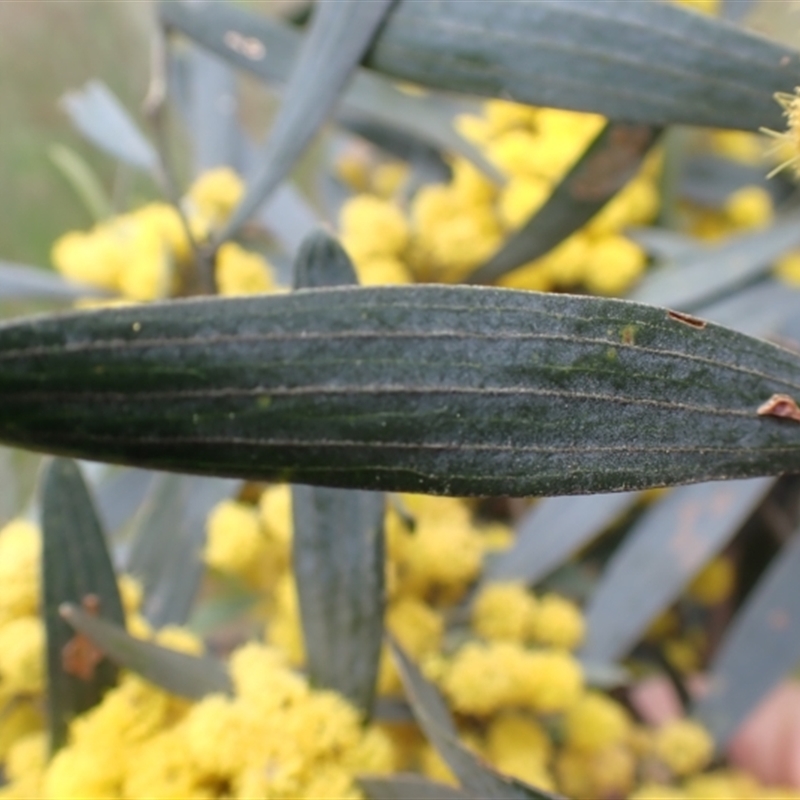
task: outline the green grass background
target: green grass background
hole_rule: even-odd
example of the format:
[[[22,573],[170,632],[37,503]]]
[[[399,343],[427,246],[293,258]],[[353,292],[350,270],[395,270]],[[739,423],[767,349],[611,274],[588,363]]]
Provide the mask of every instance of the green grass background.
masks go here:
[[[78,152],[97,172],[106,188],[111,186],[115,163],[82,140],[74,131],[58,104],[61,95],[95,77],[106,82],[138,120],[148,81],[149,31],[152,10],[150,0],[0,0],[0,189],[0,259],[47,266],[51,241],[67,229],[90,226],[91,220],[82,203],[46,155],[49,145],[63,143]]]

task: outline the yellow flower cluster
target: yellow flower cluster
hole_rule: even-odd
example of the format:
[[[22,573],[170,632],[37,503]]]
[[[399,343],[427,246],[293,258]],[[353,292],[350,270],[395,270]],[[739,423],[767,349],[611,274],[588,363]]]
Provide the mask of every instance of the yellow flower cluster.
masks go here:
[[[16,743],[31,736],[43,742],[42,696],[45,691],[44,657],[45,633],[39,607],[41,591],[41,533],[38,527],[25,519],[15,519],[0,529],[0,763],[9,758]],[[202,643],[187,631],[169,626],[154,633],[145,619],[138,613],[142,599],[141,586],[131,576],[123,575],[118,580],[129,632],[142,638],[153,638],[161,644],[188,652],[202,651]]]
[[[54,267],[68,279],[116,293],[129,300],[143,302],[171,296],[178,288],[192,255],[190,239],[177,208],[165,203],[156,202],[98,224],[90,231],[71,231],[59,238],[52,247],[51,258]],[[191,186],[182,203],[190,231],[195,241],[202,242],[223,225],[242,197],[244,186],[237,174],[228,168],[219,168],[204,174]],[[258,254],[246,251],[234,243],[229,243],[220,248],[216,265],[216,280],[221,294],[249,294],[274,290],[272,267]]]
[[[10,784],[0,791],[1,797],[92,798],[263,798],[354,799],[362,797],[353,776],[360,773],[389,773],[396,767],[391,740],[376,727],[363,728],[357,711],[333,692],[311,690],[305,679],[290,670],[281,653],[258,644],[247,644],[232,654],[230,664],[235,690],[233,696],[211,695],[193,704],[169,695],[136,676],[126,674],[116,688],[108,692],[99,705],[72,722],[69,743],[45,764],[43,736],[21,738],[11,749],[7,763]]]
[[[340,223],[343,243],[354,260],[362,283],[403,283],[411,280],[445,282],[460,281],[496,251],[503,241],[545,203],[555,187],[603,127],[605,120],[597,115],[525,106],[499,100],[487,101],[480,116],[464,115],[456,121],[460,133],[477,144],[508,179],[502,187],[495,186],[463,157],[453,157],[451,182],[424,186],[412,197],[407,218],[386,187],[397,187],[402,173],[397,169],[369,185],[367,168],[357,170],[353,158],[339,167],[362,192],[343,205]],[[504,286],[538,290],[582,286],[598,294],[621,294],[640,276],[646,263],[643,250],[621,234],[626,227],[651,221],[659,207],[655,180],[659,167],[657,158],[649,158],[641,171],[588,225],[545,256],[522,267],[500,280]]]
[[[564,648],[570,650],[578,646],[584,638],[585,626],[579,609],[574,603],[558,595],[548,594],[538,599],[520,583],[494,583],[483,588],[476,599],[472,612],[472,625],[478,635],[489,640],[510,640]]]
[[[17,739],[40,729],[43,723],[36,698],[43,692],[44,628],[38,613],[40,583],[39,579],[41,542],[38,529],[27,520],[17,519],[0,529],[0,743],[0,762],[6,757],[9,749]]]

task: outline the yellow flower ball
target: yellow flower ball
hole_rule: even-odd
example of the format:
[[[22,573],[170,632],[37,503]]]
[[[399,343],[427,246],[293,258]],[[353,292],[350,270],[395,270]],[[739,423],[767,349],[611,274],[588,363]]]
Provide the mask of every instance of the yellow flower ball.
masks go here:
[[[683,788],[689,800],[754,800],[756,795],[743,795],[738,791],[732,774],[725,770],[718,770],[708,773],[694,776],[685,782]],[[762,792],[756,796],[761,800]]]
[[[272,710],[289,707],[304,701],[310,691],[307,682],[298,674],[289,668],[289,661],[284,653],[275,648],[251,642],[237,649],[230,657],[229,667],[237,695],[244,702],[262,711]]]
[[[107,798],[121,796],[121,755],[102,752],[103,758],[99,757],[100,753],[83,748],[72,746],[63,748],[55,754],[44,774],[42,782],[43,796],[63,800],[107,800]]]
[[[456,652],[442,680],[442,689],[455,710],[461,713],[478,716],[487,716],[507,706],[514,705],[520,691],[521,674],[528,668],[529,654],[516,643],[504,642],[485,644],[470,641]]]
[[[224,296],[235,296],[257,294],[273,291],[276,287],[272,267],[260,254],[248,251],[234,242],[226,242],[218,249],[215,268],[215,279],[219,293]]]
[[[206,776],[198,770],[192,758],[184,728],[174,728],[160,732],[137,747],[132,749],[123,780],[121,796],[132,798],[199,798],[203,796],[202,785]]]
[[[428,605],[413,597],[403,597],[392,603],[386,612],[386,626],[413,659],[418,660],[424,656],[436,652],[440,649],[444,630],[444,620],[441,614]]]
[[[770,193],[762,187],[753,185],[744,187],[736,191],[727,198],[724,205],[724,212],[731,223],[737,228],[746,230],[763,228],[769,225],[774,218],[773,203]]]
[[[287,553],[292,540],[292,532],[293,528],[291,488],[287,483],[272,486],[263,492],[259,500],[259,514],[266,536],[275,542],[283,545],[286,549]]]
[[[117,581],[124,610],[128,614],[132,614],[140,610],[143,598],[143,588],[141,582],[129,574],[123,574],[119,576]]]
[[[585,285],[590,292],[601,295],[614,296],[624,294],[641,276],[646,266],[646,255],[640,246],[622,236],[609,235],[595,242],[589,250],[585,271]]]
[[[419,755],[419,764],[422,774],[433,781],[456,787],[460,786],[458,780],[437,750],[430,743],[425,743],[421,749]]]
[[[521,226],[542,207],[552,193],[552,188],[548,182],[542,178],[534,176],[518,176],[512,178],[503,189],[499,198],[498,211],[501,222],[507,228],[513,229]]]
[[[266,640],[275,648],[285,655],[291,665],[299,667],[305,663],[305,641],[300,616],[299,603],[295,581],[291,574],[286,574],[279,581],[275,590],[275,598],[277,606],[267,622],[266,629]]]
[[[571,650],[578,646],[583,640],[585,633],[585,623],[580,609],[572,602],[560,596],[553,594],[547,594],[540,599],[535,612],[530,618],[530,637],[537,643]]]
[[[498,135],[515,128],[534,128],[540,113],[538,108],[522,104],[498,99],[493,99],[485,102],[483,106],[483,117],[486,121],[493,135]]]
[[[69,280],[112,291],[118,290],[120,274],[125,264],[125,253],[121,252],[117,240],[104,229],[97,229],[91,232],[71,231],[58,238],[51,248],[51,262],[55,269]]]
[[[197,178],[190,188],[185,199],[190,218],[196,218],[203,221],[196,223],[203,229],[221,227],[244,197],[245,184],[235,171],[228,167],[219,167],[206,172]]]
[[[441,602],[456,602],[463,594],[467,587],[478,575],[482,566],[483,554],[480,536],[468,521],[450,520],[419,516],[413,533],[404,535],[397,559],[399,590],[423,598],[434,596]]]
[[[41,709],[37,707],[42,703],[24,698],[5,699],[3,705],[3,712],[0,718],[0,764],[4,761],[17,743],[32,735],[41,735],[41,729],[44,722]]]
[[[564,748],[558,755],[556,766],[560,790],[571,797],[586,798],[626,797],[635,782],[636,762],[630,751],[618,744],[590,754]]]
[[[505,771],[500,764],[506,759],[522,755],[533,766],[543,767],[548,764],[552,756],[553,746],[544,728],[534,719],[519,712],[508,711],[502,712],[491,719],[486,734],[486,746],[488,756],[492,762]]]
[[[371,195],[363,194],[354,197],[345,202],[340,213],[340,224],[343,240],[349,253],[351,246],[359,257],[370,255],[396,256],[401,254],[408,242],[409,234],[408,225],[402,212],[394,203]]]
[[[15,519],[0,529],[0,625],[16,618],[35,614],[39,605],[41,536],[38,528],[27,520]]]
[[[537,259],[522,266],[504,275],[498,280],[498,284],[504,287],[532,291],[549,291],[555,286],[555,280],[549,265],[545,259]]]
[[[178,211],[175,207],[167,203],[154,202],[146,205],[134,211],[131,215],[138,225],[154,230],[168,247],[175,260],[179,262],[186,262],[192,254],[191,244],[186,229]]]
[[[497,187],[474,165],[464,158],[456,157],[452,162],[453,173],[451,187],[464,205],[485,204],[493,201],[497,193]]]
[[[567,714],[565,722],[565,736],[568,746],[580,751],[592,752],[624,742],[631,732],[631,721],[627,712],[619,703],[599,692],[589,692],[583,696]]]
[[[341,764],[352,774],[387,775],[395,771],[399,765],[393,742],[389,735],[378,726],[370,726],[365,729],[359,742],[345,752]]]
[[[119,289],[125,297],[135,301],[146,302],[167,297],[171,294],[173,281],[173,261],[168,245],[157,228],[151,225],[145,226],[131,216],[131,223],[126,239],[127,256],[119,275]]]
[[[757,166],[764,161],[764,138],[750,132],[729,130],[716,130],[711,132],[710,137],[714,151],[718,154],[741,163]]]
[[[44,660],[45,634],[42,620],[38,617],[22,617],[6,623],[0,629],[0,691],[4,694],[40,694],[44,688]]]
[[[736,582],[736,571],[732,560],[726,556],[718,556],[710,561],[696,576],[687,589],[688,596],[696,602],[706,606],[712,606],[720,604],[729,598],[734,590]]]
[[[776,262],[773,273],[778,279],[792,286],[800,286],[800,252],[794,251],[783,256]]]
[[[48,737],[44,731],[34,731],[17,738],[9,748],[6,756],[4,770],[10,781],[20,781],[30,776],[40,777],[46,765],[48,757]]]
[[[687,719],[680,719],[668,723],[658,730],[655,741],[655,753],[677,775],[683,777],[696,773],[709,764],[714,752],[714,743],[706,729],[698,723]]]
[[[543,714],[567,712],[579,702],[584,690],[584,676],[579,662],[569,653],[559,650],[545,650],[528,654],[524,671],[518,687],[518,701],[522,706]]]
[[[479,636],[491,640],[507,640],[523,642],[527,637],[530,625],[537,612],[536,600],[522,583],[490,583],[480,590],[472,609],[472,627]]]
[[[453,124],[456,131],[467,140],[482,146],[488,143],[493,135],[489,122],[484,117],[468,114],[460,114],[455,117]]]
[[[413,283],[413,277],[405,263],[397,258],[389,256],[369,256],[354,263],[360,285],[392,285]]]
[[[511,178],[523,176],[542,176],[543,164],[538,135],[528,130],[514,129],[493,139],[486,149],[486,154],[491,161]]]
[[[250,506],[231,500],[225,500],[218,504],[210,513],[207,520],[207,539],[203,554],[203,560],[211,567],[223,573],[243,576],[247,576],[250,570],[257,565],[264,549],[265,543],[260,529],[258,514]]]
[[[584,234],[576,233],[560,243],[538,261],[546,266],[549,274],[554,282],[561,287],[571,287],[583,281],[590,266],[588,262],[592,246]]]

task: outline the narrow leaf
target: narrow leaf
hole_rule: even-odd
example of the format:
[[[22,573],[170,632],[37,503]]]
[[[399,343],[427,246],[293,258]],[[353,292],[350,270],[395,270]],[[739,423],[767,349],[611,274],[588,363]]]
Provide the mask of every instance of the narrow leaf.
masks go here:
[[[437,750],[466,791],[484,800],[554,800],[557,796],[534,788],[514,778],[500,774],[459,742],[455,724],[443,698],[436,687],[428,681],[395,641],[390,639],[392,653],[401,676],[404,688],[418,723],[431,743]]]
[[[616,520],[630,509],[637,499],[637,493],[616,493],[591,495],[578,498],[547,498],[536,504],[518,523],[515,541],[510,549],[490,561],[484,573],[484,581],[522,581],[532,585],[561,565],[583,546],[598,536]]]
[[[158,168],[158,157],[154,148],[141,132],[124,107],[104,83],[93,79],[80,90],[68,92],[61,100],[61,104],[73,124],[88,140],[113,157],[136,168],[152,173]]]
[[[368,717],[374,700],[383,636],[385,549],[383,521],[385,502],[383,494],[299,486],[292,487],[292,505],[294,518],[293,563],[297,584],[309,675],[315,684],[336,690],[348,698]],[[352,262],[337,241],[322,230],[305,239],[294,265],[294,287],[301,288],[356,284],[357,279]]]
[[[660,134],[661,128],[610,122],[598,135],[583,155],[554,190],[544,205],[517,231],[507,238],[500,249],[488,261],[473,272],[466,280],[470,283],[489,283],[511,271],[545,254],[584,225],[618,193],[636,173],[643,159]]]
[[[687,158],[679,177],[679,191],[681,198],[707,208],[720,209],[731,194],[746,186],[759,186],[767,191],[773,190],[777,193],[781,183],[767,180],[767,170],[763,164],[747,164],[724,157],[711,154],[704,155]]]
[[[336,239],[323,230],[318,230],[308,236],[302,244],[294,263],[294,288],[321,288],[327,286],[337,286],[354,285],[358,283],[356,272],[351,260],[346,252]]]
[[[270,82],[286,81],[303,37],[290,26],[271,16],[252,14],[232,4],[219,2],[193,4],[163,0],[159,5],[159,14],[164,23],[178,30],[239,68]],[[386,79],[368,70],[358,69],[343,94],[341,102],[344,122],[347,126],[354,118],[372,120],[419,138],[439,149],[465,157],[494,181],[503,182],[503,175],[486,158],[479,149],[456,132],[452,124],[452,110],[437,97],[419,97],[400,91]]]
[[[384,584],[384,498],[383,494],[293,485],[292,500],[294,518],[293,563],[297,584],[309,675],[313,684],[339,691],[368,717],[374,698],[383,636]]]
[[[703,317],[752,336],[765,337],[772,334],[786,335],[785,326],[800,313],[800,289],[789,286],[778,280],[768,279],[746,287],[702,309]]]
[[[113,568],[103,533],[85,483],[76,464],[67,459],[56,459],[47,466],[42,479],[42,524],[43,604],[47,643],[46,652],[48,683],[47,699],[51,750],[55,751],[65,743],[69,724],[72,718],[97,704],[105,691],[116,683],[116,668],[106,659],[94,656],[58,613],[63,603],[84,604],[105,619],[124,627],[124,613]]]
[[[236,75],[226,63],[217,57],[197,48],[192,48],[187,65],[189,131],[192,143],[194,174],[199,174],[207,170],[224,165],[238,169],[241,161],[240,142],[243,135],[237,117],[238,104]]]
[[[267,200],[256,214],[256,219],[280,245],[285,252],[293,256],[297,251],[304,238],[320,225],[316,212],[291,181],[284,181]],[[241,165],[242,173],[249,178],[257,173],[261,161],[259,149],[243,131],[239,148],[242,160]]]
[[[122,468],[112,468],[95,484],[94,493],[98,515],[101,521],[103,529],[112,534],[124,526],[134,515],[144,500],[155,476],[152,471]]]
[[[626,230],[626,235],[641,246],[648,254],[658,261],[670,261],[694,252],[705,252],[706,245],[700,240],[686,234],[660,227],[639,227]]]
[[[60,613],[64,620],[77,631],[87,637],[104,653],[117,664],[132,671],[171,694],[192,699],[200,699],[209,694],[216,693],[231,694],[233,690],[230,678],[223,663],[210,657],[195,656],[174,650],[130,636],[121,626],[92,616],[75,605],[66,603],[60,607]]]
[[[224,595],[201,601],[196,606],[187,622],[187,627],[197,635],[203,637],[210,635],[230,623],[241,620],[262,598],[260,595],[230,588]]]
[[[168,624],[183,624],[186,620],[197,592],[204,568],[200,555],[205,539],[205,522],[207,514],[215,504],[234,493],[237,482],[224,480],[171,475],[163,475],[156,479],[133,524],[132,543],[127,566],[128,571],[142,582],[145,599],[144,614],[156,628]]]
[[[674,123],[757,130],[761,126],[782,129],[781,109],[772,100],[775,91],[791,92],[800,81],[800,60],[797,51],[720,20],[667,3],[620,0],[569,0],[496,0],[490,3],[466,3],[456,0],[427,3],[402,0],[368,54],[367,66],[394,77],[443,90],[515,99],[519,102],[597,112],[613,119],[658,126]]]
[[[335,3],[322,3],[316,6],[312,19],[288,81],[283,101],[270,132],[263,157],[262,167],[248,187],[244,200],[234,212],[220,238],[227,239],[246,222],[290,172],[295,163],[329,116],[348,80],[369,47],[376,32],[396,0],[372,0],[368,4],[355,0],[339,0]]]
[[[378,777],[358,776],[358,782],[369,800],[469,800],[475,796],[452,786],[432,781],[420,775],[411,773],[407,774],[400,773],[387,777],[382,776]]]
[[[711,666],[707,692],[697,704],[695,712],[711,731],[719,747],[723,748],[749,713],[770,690],[795,667],[800,659],[800,592],[796,591],[800,569],[800,537],[796,533],[763,574],[728,629]]]
[[[61,144],[54,144],[48,150],[48,156],[68,183],[89,214],[93,222],[99,222],[111,215],[111,203],[96,174],[83,159],[73,150]]]
[[[421,285],[303,290],[282,296],[198,299],[33,318],[0,324],[0,442],[130,465],[254,479],[278,479],[338,487],[470,495],[534,495],[607,492],[652,486],[779,474],[800,468],[800,426],[788,414],[800,392],[800,356],[778,347],[678,313],[619,300],[471,287]]]
[[[612,662],[622,658],[642,636],[653,619],[673,603],[698,571],[733,538],[774,485],[774,480],[763,478],[758,480],[703,484],[678,489],[659,502],[638,520],[608,563],[586,612],[587,637],[582,654],[592,660]]]
[[[766,230],[741,234],[725,239],[722,243],[705,247],[678,257],[672,264],[650,272],[629,295],[631,299],[649,303],[657,303],[689,311],[695,311],[768,272],[777,258],[800,244],[800,215],[795,213],[785,218]]]
[[[104,292],[92,287],[67,281],[58,274],[50,270],[31,266],[0,262],[0,297],[5,300],[33,299],[71,301],[80,297],[88,297],[107,296]]]

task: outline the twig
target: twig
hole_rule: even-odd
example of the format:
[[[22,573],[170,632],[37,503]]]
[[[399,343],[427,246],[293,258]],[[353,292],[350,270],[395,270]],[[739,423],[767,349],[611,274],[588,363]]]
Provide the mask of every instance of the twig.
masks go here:
[[[214,255],[214,248],[205,246],[199,243],[194,236],[187,217],[180,201],[180,195],[170,153],[167,118],[168,31],[165,26],[157,23],[151,41],[151,67],[150,80],[143,106],[143,112],[151,125],[159,158],[158,173],[157,177],[164,193],[169,201],[176,209],[193,254],[195,269],[195,279],[197,294],[214,294],[216,290],[213,265]]]

